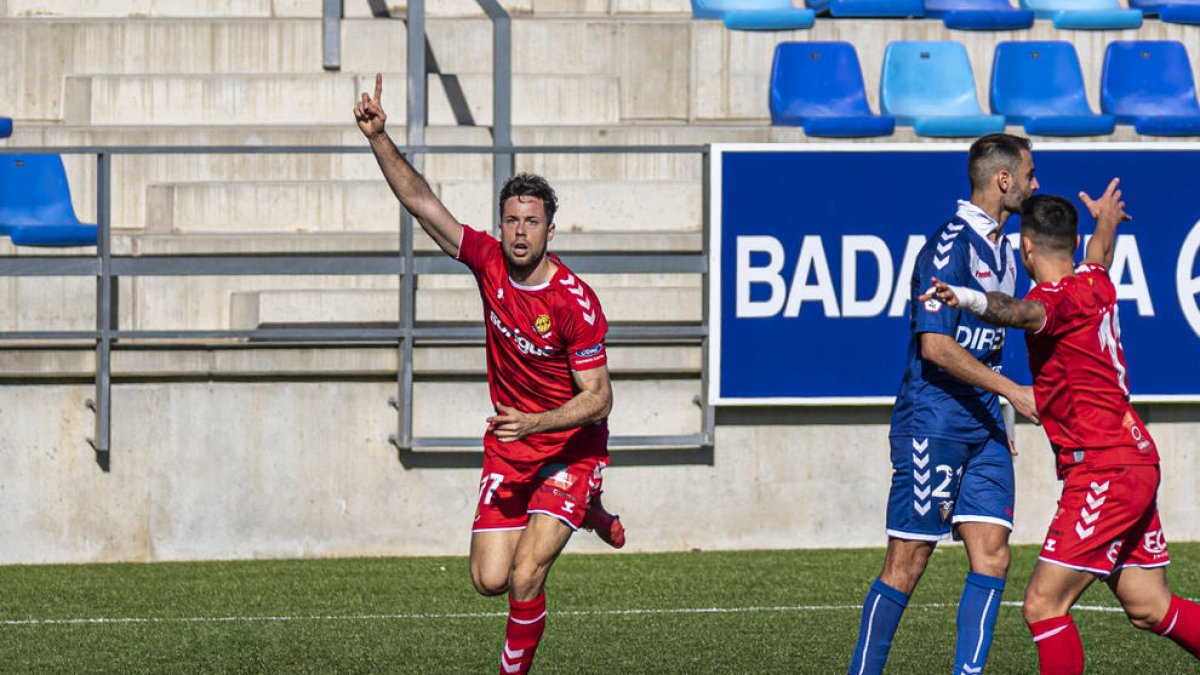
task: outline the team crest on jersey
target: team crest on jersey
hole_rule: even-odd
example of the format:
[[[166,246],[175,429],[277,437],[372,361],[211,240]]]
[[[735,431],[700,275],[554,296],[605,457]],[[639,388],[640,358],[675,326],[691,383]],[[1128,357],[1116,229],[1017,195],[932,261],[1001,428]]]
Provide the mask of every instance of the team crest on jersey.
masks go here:
[[[551,327],[551,320],[549,314],[543,313],[538,315],[533,325],[535,331],[540,334],[547,333]]]

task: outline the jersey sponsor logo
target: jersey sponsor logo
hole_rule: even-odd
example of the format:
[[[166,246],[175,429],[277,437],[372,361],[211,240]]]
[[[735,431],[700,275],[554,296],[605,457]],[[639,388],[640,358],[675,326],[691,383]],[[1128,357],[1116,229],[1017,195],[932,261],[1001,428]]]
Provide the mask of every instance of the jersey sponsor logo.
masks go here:
[[[964,348],[970,350],[996,351],[1002,348],[1005,337],[1005,328],[983,327],[971,328],[967,326],[959,325],[956,329],[956,341]]]
[[[1107,552],[1107,557],[1110,563],[1116,564],[1123,544],[1122,540],[1118,539],[1112,541]]]
[[[576,351],[575,356],[583,358],[590,357],[600,354],[604,349],[604,344],[601,343],[588,348]]]
[[[1167,545],[1163,531],[1161,529],[1147,532],[1143,536],[1143,549],[1156,557],[1161,557],[1166,553]]]
[[[535,331],[540,334],[543,334],[549,332],[551,325],[551,320],[549,314],[543,313],[536,318],[533,326]]]
[[[493,309],[489,313],[489,318],[491,322],[503,336],[511,341],[523,354],[542,357],[552,356],[555,350],[551,347],[547,346],[543,347],[535,344],[527,337],[521,334],[518,329],[512,329],[505,325]]]

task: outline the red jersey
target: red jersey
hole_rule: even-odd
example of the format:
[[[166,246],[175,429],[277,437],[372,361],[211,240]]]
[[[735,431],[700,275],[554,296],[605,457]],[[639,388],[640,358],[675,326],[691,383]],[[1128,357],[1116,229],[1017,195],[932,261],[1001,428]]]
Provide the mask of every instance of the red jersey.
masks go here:
[[[1027,345],[1037,408],[1044,428],[1056,452],[1060,474],[1071,465],[1085,463],[1093,466],[1158,463],[1159,459],[1155,445],[1130,403],[1126,364],[1121,342],[1115,289],[1103,265],[1084,263],[1074,273],[1053,284],[1039,284],[1026,295],[1026,300],[1039,300],[1045,307],[1046,321],[1038,331],[1027,333]]]
[[[474,272],[483,303],[489,388],[492,404],[503,404],[529,414],[559,408],[577,394],[571,373],[606,365],[605,339],[607,323],[595,293],[554,255],[549,256],[558,268],[549,282],[538,286],[524,286],[511,280],[500,243],[495,238],[464,225],[458,258]],[[583,427],[528,436],[520,441],[494,444],[504,456],[520,461],[540,459],[560,452],[570,443],[573,448],[591,447],[598,442],[603,449],[607,439],[607,422],[603,420]]]

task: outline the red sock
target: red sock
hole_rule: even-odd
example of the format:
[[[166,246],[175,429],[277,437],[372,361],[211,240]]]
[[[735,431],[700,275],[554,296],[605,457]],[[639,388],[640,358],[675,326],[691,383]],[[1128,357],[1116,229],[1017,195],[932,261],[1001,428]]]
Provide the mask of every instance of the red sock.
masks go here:
[[[531,601],[519,601],[509,598],[510,610],[506,627],[505,640],[500,663],[500,675],[523,675],[529,672],[537,648],[545,628],[546,610],[545,595],[544,591]]]
[[[1082,675],[1084,668],[1084,653],[1080,637],[1076,626],[1070,614],[1036,622],[1029,625],[1038,653],[1039,665],[1041,675]]]
[[[1154,633],[1169,638],[1200,660],[1200,605],[1176,596],[1172,595],[1170,607],[1163,620],[1152,629]]]

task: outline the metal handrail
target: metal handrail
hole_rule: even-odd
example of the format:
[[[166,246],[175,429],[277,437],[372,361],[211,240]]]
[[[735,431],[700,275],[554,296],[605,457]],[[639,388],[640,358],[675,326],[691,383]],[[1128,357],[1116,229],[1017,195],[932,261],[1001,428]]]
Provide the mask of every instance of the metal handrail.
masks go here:
[[[397,396],[390,399],[400,412],[398,432],[389,439],[409,458],[414,451],[479,447],[479,438],[413,438],[411,411],[406,415],[404,402],[412,401],[412,344],[419,340],[481,340],[485,331],[480,327],[418,325],[415,320],[412,296],[416,274],[466,273],[460,264],[439,253],[414,253],[411,221],[405,225],[401,251],[334,254],[307,254],[113,255],[111,247],[112,159],[114,155],[167,154],[356,154],[370,152],[366,147],[314,146],[74,146],[29,148],[2,147],[0,154],[36,153],[91,154],[97,156],[97,246],[95,255],[59,256],[0,256],[0,276],[94,276],[97,281],[96,329],[91,331],[0,331],[0,340],[94,339],[96,348],[95,397],[86,403],[96,414],[95,436],[89,440],[106,470],[111,446],[111,353],[121,339],[246,339],[277,342],[396,342],[401,349]],[[401,322],[395,327],[276,327],[245,330],[120,330],[117,319],[118,278],[133,276],[230,276],[271,274],[304,275],[398,275],[401,279]],[[708,185],[709,155],[707,146],[412,146],[400,148],[407,154],[514,154],[700,154],[703,162],[703,250],[699,253],[610,254],[594,253],[571,255],[572,268],[582,273],[618,273],[643,271],[702,274],[704,291],[701,325],[613,325],[610,332],[615,341],[644,343],[698,344],[708,353]],[[710,457],[715,426],[715,412],[707,403],[707,358],[702,359],[702,392],[696,401],[702,412],[701,434],[612,438],[614,448],[685,448]]]

